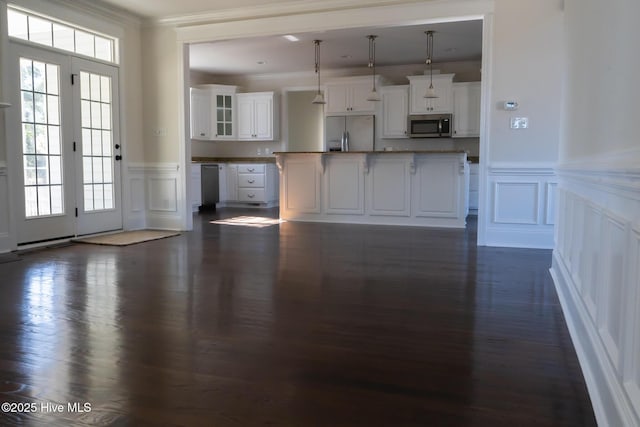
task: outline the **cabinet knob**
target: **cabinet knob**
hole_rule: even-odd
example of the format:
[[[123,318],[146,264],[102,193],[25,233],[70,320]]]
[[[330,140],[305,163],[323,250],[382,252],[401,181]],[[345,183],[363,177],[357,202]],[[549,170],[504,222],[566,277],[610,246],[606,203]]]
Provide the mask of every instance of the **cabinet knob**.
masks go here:
[[[247,181],[249,182],[248,183],[252,184],[253,182],[254,184],[255,180],[251,179]]]
[[[247,170],[250,172],[254,172],[256,170],[253,168],[248,168]]]
[[[249,199],[250,198],[254,198],[255,196],[255,194],[248,194]]]
[[[205,136],[205,133],[200,133],[200,136]]]

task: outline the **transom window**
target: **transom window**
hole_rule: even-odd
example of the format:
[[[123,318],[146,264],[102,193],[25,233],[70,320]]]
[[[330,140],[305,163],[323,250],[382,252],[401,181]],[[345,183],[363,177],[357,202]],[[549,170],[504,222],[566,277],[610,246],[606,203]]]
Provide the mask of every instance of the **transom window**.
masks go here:
[[[116,63],[117,59],[116,53],[117,39],[112,38],[102,35],[45,17],[25,10],[9,6],[7,10],[8,26],[8,35],[20,39],[93,58],[109,62]]]

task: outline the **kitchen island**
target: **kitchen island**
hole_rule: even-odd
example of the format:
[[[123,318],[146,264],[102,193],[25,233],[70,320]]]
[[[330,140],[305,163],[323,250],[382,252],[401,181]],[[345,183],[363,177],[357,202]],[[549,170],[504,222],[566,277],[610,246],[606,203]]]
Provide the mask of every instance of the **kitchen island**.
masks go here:
[[[466,224],[469,171],[466,151],[378,151],[370,152],[274,152],[280,175],[280,218],[289,221],[304,221],[464,228]]]

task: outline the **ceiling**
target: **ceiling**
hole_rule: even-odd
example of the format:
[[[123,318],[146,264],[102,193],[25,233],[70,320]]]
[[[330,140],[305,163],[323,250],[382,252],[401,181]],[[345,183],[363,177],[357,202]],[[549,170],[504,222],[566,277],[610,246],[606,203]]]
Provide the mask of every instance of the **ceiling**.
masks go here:
[[[465,21],[406,26],[346,29],[315,33],[294,34],[300,40],[292,43],[280,36],[249,38],[190,45],[190,68],[194,70],[220,75],[261,74],[313,71],[314,63],[313,39],[321,39],[321,69],[353,68],[366,66],[368,59],[368,41],[366,36],[370,34],[376,35],[376,65],[381,66],[424,63],[426,56],[426,30],[434,30],[434,63],[481,59],[482,43],[482,20]],[[234,9],[278,3],[291,4],[291,0],[188,0],[172,0],[102,0],[105,2],[145,17],[155,19],[198,13],[214,10]]]
[[[354,68],[368,64],[368,40],[366,36],[370,34],[377,35],[376,44],[376,65],[383,66],[424,63],[426,56],[426,30],[434,30],[434,63],[443,62],[481,59],[482,41],[482,20],[467,21],[411,26],[376,28],[363,28],[339,30],[317,33],[293,34],[301,40],[295,42],[291,42],[280,36],[265,37],[195,44],[190,47],[191,69],[220,75],[231,74],[262,74],[288,72],[313,71],[314,65],[314,39],[321,39],[321,68],[328,69]]]

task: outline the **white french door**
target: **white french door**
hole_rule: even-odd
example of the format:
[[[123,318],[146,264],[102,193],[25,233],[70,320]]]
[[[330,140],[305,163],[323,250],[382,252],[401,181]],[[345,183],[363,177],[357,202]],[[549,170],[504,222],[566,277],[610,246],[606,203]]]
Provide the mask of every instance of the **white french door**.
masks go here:
[[[10,43],[10,59],[11,101],[15,108],[10,109],[7,122],[11,183],[11,198],[18,245],[122,228],[119,162],[113,161],[118,154],[119,143],[117,97],[117,69],[44,49],[34,48],[17,43]]]
[[[121,150],[118,116],[118,73],[116,68],[96,62],[73,58],[72,63],[74,102],[74,117],[78,122],[74,127],[77,144],[78,162],[76,182],[78,183],[77,204],[78,209],[77,226],[77,235],[122,229],[121,188],[120,178]]]

